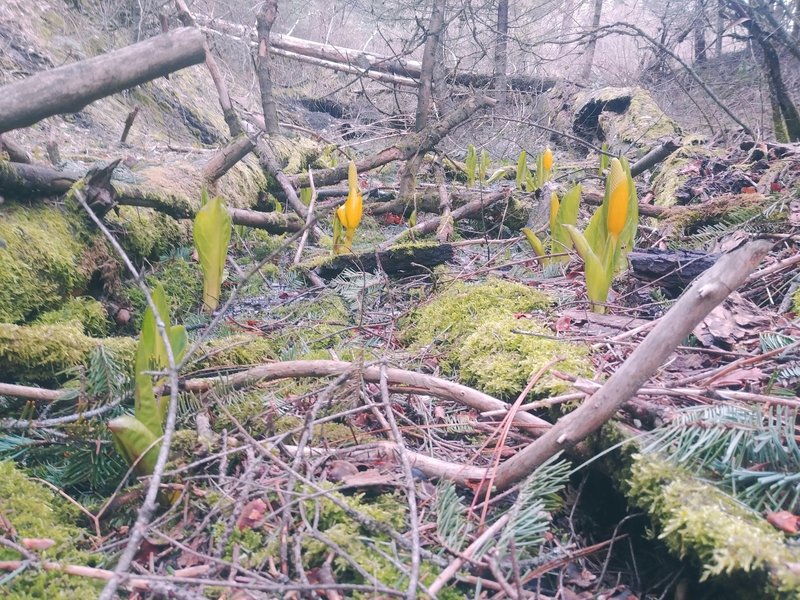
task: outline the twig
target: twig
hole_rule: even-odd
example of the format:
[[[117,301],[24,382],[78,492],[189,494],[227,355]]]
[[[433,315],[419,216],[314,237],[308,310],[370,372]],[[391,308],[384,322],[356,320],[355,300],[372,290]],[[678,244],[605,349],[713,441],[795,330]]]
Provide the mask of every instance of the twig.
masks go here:
[[[293,264],[298,264],[302,255],[303,250],[308,238],[309,229],[314,215],[314,210],[317,197],[317,191],[315,187],[312,170],[309,166],[308,172],[309,174],[309,185],[312,193],[308,209],[308,213],[305,224],[305,227],[296,252],[294,257]]]

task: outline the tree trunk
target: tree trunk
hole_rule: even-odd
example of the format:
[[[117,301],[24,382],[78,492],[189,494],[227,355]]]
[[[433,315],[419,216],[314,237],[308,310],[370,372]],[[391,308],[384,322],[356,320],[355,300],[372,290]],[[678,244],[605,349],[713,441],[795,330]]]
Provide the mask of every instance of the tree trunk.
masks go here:
[[[22,80],[0,87],[2,106],[0,113],[0,133],[34,124],[42,119],[58,114],[78,112],[93,101],[201,62],[205,59],[205,37],[199,30],[192,28],[182,28],[169,33],[92,58],[54,69],[37,73]]]
[[[693,30],[694,38],[694,55],[695,63],[703,63],[707,60],[705,32],[705,0],[696,0],[695,7],[695,17]]]
[[[715,54],[717,58],[721,57],[723,49],[723,38],[725,26],[724,5],[724,0],[717,0],[716,15],[716,25]]]
[[[279,128],[276,105],[273,97],[269,50],[270,44],[270,34],[271,28],[277,16],[277,0],[267,0],[262,9],[257,15],[258,49],[256,65],[259,84],[261,92],[262,107],[266,128],[266,132],[270,135],[275,135],[279,133]]]
[[[571,30],[571,26],[570,25],[573,20],[573,13],[575,9],[574,4],[576,0],[565,0],[562,10],[562,17],[559,32],[559,38],[561,43],[568,36]],[[562,58],[568,49],[568,44],[560,43],[558,49],[557,59]]]
[[[434,72],[436,68],[436,60],[439,41],[443,26],[446,0],[433,0],[432,10],[426,35],[420,74],[420,79],[415,124],[415,132],[420,132],[427,126],[431,109]],[[424,152],[413,155],[404,166],[400,175],[399,193],[401,198],[410,199],[413,195],[416,184],[416,175],[422,160]]]
[[[590,38],[586,48],[585,57],[585,61],[581,77],[586,80],[590,77],[594,63],[594,59],[597,41],[597,35],[596,30],[599,28],[601,19],[603,0],[594,0],[594,12],[592,22]]]
[[[498,0],[496,40],[495,48],[494,67],[494,72],[495,80],[494,84],[496,91],[495,97],[500,105],[505,105],[507,89],[507,63],[508,59],[507,50],[508,20],[508,13],[509,9],[508,0]]]

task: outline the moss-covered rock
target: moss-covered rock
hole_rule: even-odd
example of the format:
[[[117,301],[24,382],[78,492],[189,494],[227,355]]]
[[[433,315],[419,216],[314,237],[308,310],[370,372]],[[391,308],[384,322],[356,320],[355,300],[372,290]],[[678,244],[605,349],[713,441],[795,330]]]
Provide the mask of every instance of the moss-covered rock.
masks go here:
[[[82,266],[84,249],[79,238],[83,227],[79,219],[56,207],[44,206],[22,206],[13,204],[0,207],[0,322],[13,323],[23,322],[38,312],[55,308],[64,297],[74,291],[82,291],[88,282],[88,274]]]
[[[446,371],[458,372],[462,380],[486,392],[504,397],[514,397],[523,389],[530,376],[556,357],[566,359],[558,365],[559,370],[579,375],[589,375],[588,349],[578,345],[545,338],[550,333],[532,318],[517,318],[549,306],[550,302],[547,296],[521,284],[497,279],[490,279],[482,284],[456,284],[405,320],[403,339],[417,348],[427,347],[435,352],[440,352],[440,363]],[[563,384],[545,374],[534,389],[534,393],[552,393],[564,388]],[[526,331],[535,335],[526,335],[515,331]]]
[[[720,584],[725,583],[720,576],[733,577],[732,581],[744,581],[747,585],[726,586],[731,598],[797,598],[800,593],[800,574],[794,566],[800,563],[800,550],[785,543],[783,536],[758,515],[709,483],[703,482],[655,455],[637,456],[632,466],[627,496],[633,505],[643,508],[658,529],[660,538],[678,556],[689,558],[702,566],[704,578],[719,578]]]
[[[53,324],[77,321],[82,324],[83,331],[94,337],[102,337],[108,335],[110,325],[107,312],[103,305],[98,301],[88,296],[68,299],[63,305],[56,309],[42,314],[36,319],[35,324]]]
[[[16,531],[16,538],[45,538],[56,542],[49,548],[36,553],[43,561],[86,566],[94,566],[95,560],[89,553],[79,549],[80,541],[86,538],[85,532],[76,526],[78,510],[46,487],[29,479],[10,462],[0,462],[0,504],[3,516]],[[38,570],[33,565],[4,583],[4,597],[11,599],[71,600],[78,598],[96,598],[102,588],[103,582],[87,578],[67,575],[58,571]],[[11,549],[0,547],[0,560],[18,560],[22,558],[18,553]]]
[[[642,154],[657,144],[660,139],[681,135],[681,128],[662,111],[649,93],[641,88],[605,88],[580,93],[575,96],[573,129],[588,138],[595,138],[609,142],[609,147],[614,148],[630,145],[640,148]]]

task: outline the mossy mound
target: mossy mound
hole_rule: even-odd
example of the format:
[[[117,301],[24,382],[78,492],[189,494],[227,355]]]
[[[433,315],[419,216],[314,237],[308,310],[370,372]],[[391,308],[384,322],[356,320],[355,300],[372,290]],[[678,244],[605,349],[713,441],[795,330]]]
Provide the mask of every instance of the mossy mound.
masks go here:
[[[79,297],[67,300],[63,305],[56,309],[42,314],[36,319],[35,324],[53,324],[77,321],[81,323],[84,332],[94,337],[103,337],[108,335],[110,324],[106,310],[100,302],[91,297]]]
[[[0,462],[0,504],[3,516],[14,528],[17,538],[45,538],[56,542],[53,546],[36,554],[43,560],[94,567],[95,560],[89,553],[78,549],[78,543],[87,536],[77,525],[78,510],[44,486],[31,480],[10,462]],[[17,600],[40,599],[45,600],[87,598],[96,598],[102,588],[103,582],[82,577],[71,576],[57,571],[40,571],[32,566],[4,583],[4,597]],[[0,546],[0,560],[21,560],[21,556],[13,550]]]
[[[711,157],[714,153],[704,146],[697,144],[693,145],[689,139],[688,142],[684,140],[684,145],[665,160],[661,165],[658,172],[650,183],[654,196],[654,205],[668,207],[675,205],[678,190],[693,176],[687,167],[694,161]]]
[[[454,353],[459,363],[461,379],[488,393],[503,398],[515,397],[525,386],[530,377],[555,357],[560,357],[564,359],[553,366],[558,370],[581,376],[590,376],[592,367],[587,358],[588,349],[584,346],[548,338],[553,333],[530,319],[519,319],[512,314],[488,314],[483,322],[457,346]],[[564,391],[570,386],[565,382],[545,373],[533,388],[532,393],[539,395],[554,395]]]
[[[490,279],[480,284],[458,283],[407,318],[403,324],[403,340],[413,346],[440,352],[440,364],[446,371],[459,373],[462,380],[484,391],[504,397],[514,397],[523,389],[530,376],[556,357],[567,359],[558,365],[559,370],[586,376],[590,371],[586,348],[573,344],[514,332],[520,330],[544,334],[549,333],[532,318],[520,319],[515,315],[526,314],[547,308],[551,303],[547,296],[521,284],[497,279]],[[545,375],[534,389],[538,393],[551,393],[563,389],[563,384]]]
[[[793,299],[793,310],[796,315],[800,315],[800,289],[798,289],[795,293]]]
[[[696,478],[654,455],[636,456],[632,466],[627,495],[631,503],[644,509],[660,531],[659,538],[678,556],[690,558],[702,566],[704,579],[712,578],[726,589],[731,598],[797,598],[800,593],[800,573],[792,566],[800,564],[800,550],[786,545],[782,534],[769,525],[763,518],[713,486]]]
[[[92,349],[101,343],[112,351],[122,364],[132,364],[136,342],[132,338],[116,337],[99,339],[86,336],[81,322],[71,321],[67,323],[24,326],[9,324],[0,324],[0,362],[3,366],[3,381],[18,383],[36,383],[47,385],[66,379],[63,371],[85,363]]]
[[[83,290],[88,282],[89,276],[83,266],[84,247],[79,238],[83,227],[79,220],[58,208],[46,206],[22,206],[13,204],[0,207],[0,322],[13,323],[22,322],[39,312],[55,308],[62,299],[71,292]]]

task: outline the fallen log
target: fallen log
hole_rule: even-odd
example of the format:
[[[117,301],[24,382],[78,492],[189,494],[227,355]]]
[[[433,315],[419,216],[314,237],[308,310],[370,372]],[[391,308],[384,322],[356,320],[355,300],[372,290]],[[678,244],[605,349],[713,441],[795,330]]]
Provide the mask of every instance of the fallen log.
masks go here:
[[[655,249],[642,249],[630,252],[628,257],[633,275],[639,279],[658,283],[659,285],[679,292],[684,288],[694,279],[714,264],[720,255],[688,250],[663,250]]]
[[[3,99],[0,115],[0,133],[34,124],[42,119],[58,114],[78,112],[93,101],[203,61],[205,57],[204,35],[196,28],[182,28],[136,44],[92,58],[54,69],[37,73],[23,80],[0,87],[0,95]]]
[[[39,200],[49,195],[61,195],[67,193],[75,182],[83,178],[84,173],[58,171],[49,167],[4,161],[0,161],[0,194],[12,197],[18,197],[30,200]],[[165,214],[177,220],[194,218],[196,211],[189,203],[168,195],[162,195],[155,191],[124,183],[112,182],[118,204],[152,209]],[[304,223],[294,215],[272,212],[264,212],[234,208],[229,208],[233,223],[261,229],[276,234],[301,231]]]
[[[317,42],[282,34],[271,34],[270,43],[272,47],[293,54],[284,54],[288,58],[293,58],[297,55],[322,61],[318,66],[339,69],[344,66],[366,72],[384,73],[401,77],[391,82],[403,85],[417,86],[421,76],[422,66],[421,61],[397,56],[393,57]],[[207,31],[246,40],[255,46],[257,38],[255,30],[251,27],[218,19],[196,16],[196,20],[204,26]],[[517,75],[507,77],[507,84],[510,89],[532,93],[543,93],[554,87],[559,79],[529,75]],[[452,71],[444,75],[447,80],[457,85],[479,88],[491,86],[495,83],[493,74]]]

